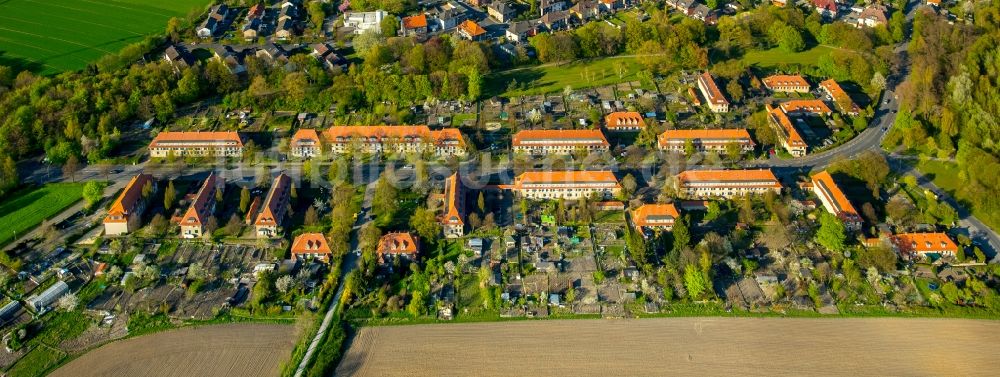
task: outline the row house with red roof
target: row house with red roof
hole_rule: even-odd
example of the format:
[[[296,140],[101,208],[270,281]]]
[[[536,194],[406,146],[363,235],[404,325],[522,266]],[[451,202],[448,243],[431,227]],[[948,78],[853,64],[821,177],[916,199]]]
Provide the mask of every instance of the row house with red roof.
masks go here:
[[[501,188],[511,190],[525,198],[532,199],[557,199],[561,198],[573,200],[595,196],[606,198],[616,196],[620,193],[621,187],[613,172],[609,171],[536,171],[532,172],[525,172],[516,177],[514,183],[510,185],[501,185]]]
[[[267,195],[262,203],[254,221],[255,233],[258,238],[272,238],[280,235],[280,227],[282,226],[290,201],[292,182],[290,177],[283,173],[281,173],[274,179]]]
[[[828,171],[823,171],[816,174],[811,177],[812,190],[820,200],[826,210],[840,219],[845,225],[845,227],[852,231],[859,231],[862,226],[862,218],[836,183]]]
[[[783,187],[770,169],[755,169],[753,170],[689,170],[681,172],[676,178],[676,186],[677,192],[688,198],[705,198],[716,197],[731,198],[739,196],[755,194],[760,195],[770,191],[780,194]]]
[[[716,82],[709,72],[705,72],[697,78],[697,85],[701,93],[712,112],[719,113],[724,113],[729,111],[729,102],[719,88]]]
[[[743,129],[699,129],[695,130],[668,130],[659,135],[657,142],[658,148],[665,151],[684,152],[689,144],[696,150],[700,152],[725,152],[728,145],[736,145],[742,153],[751,152],[755,145],[747,130]]]
[[[186,238],[197,238],[202,237],[209,219],[213,214],[215,210],[215,191],[224,189],[225,181],[212,172],[209,175],[192,198],[189,206],[180,219],[179,223],[181,230],[181,237]]]
[[[523,130],[514,134],[512,138],[512,148],[515,153],[520,153],[536,155],[561,154],[568,154],[579,151],[588,152],[605,152],[609,150],[610,144],[601,130],[597,129],[588,129],[586,130]]]
[[[141,227],[141,217],[147,208],[149,196],[157,191],[157,182],[151,174],[140,174],[132,178],[112,205],[104,219],[105,235],[114,236],[130,233]]]
[[[334,154],[359,153],[431,153],[438,156],[464,156],[466,152],[466,143],[461,133],[455,128],[432,130],[425,125],[411,125],[409,126],[334,126],[321,133],[315,130],[301,129],[293,135],[290,145],[290,152],[293,157],[304,158],[319,156],[329,151]]]
[[[151,142],[148,147],[149,155],[154,158],[181,157],[191,156],[196,157],[232,157],[237,158],[242,156],[244,148],[243,140],[240,134],[236,132],[169,132],[165,131],[158,134]]]
[[[444,195],[444,211],[438,218],[442,226],[443,233],[446,238],[459,238],[464,236],[465,218],[465,192],[464,187],[458,173],[457,172],[445,180]]]

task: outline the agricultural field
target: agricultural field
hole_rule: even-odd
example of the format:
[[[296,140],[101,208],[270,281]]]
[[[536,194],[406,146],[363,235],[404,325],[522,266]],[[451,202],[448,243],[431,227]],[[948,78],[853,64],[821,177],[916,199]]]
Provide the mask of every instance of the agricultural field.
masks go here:
[[[484,92],[485,96],[503,95],[508,97],[522,95],[533,95],[560,92],[567,86],[577,89],[589,88],[639,80],[639,73],[643,68],[637,57],[608,57],[599,59],[583,60],[566,63],[516,69],[500,72],[487,76]],[[514,80],[521,87],[516,89],[509,87]]]
[[[146,36],[164,31],[168,20],[172,17],[185,17],[193,10],[200,10],[210,4],[209,0],[104,0],[100,1],[80,0],[9,0],[0,2],[0,64],[47,74],[79,69],[105,55],[117,52],[128,44],[139,42]]]
[[[66,364],[52,373],[52,377],[65,376],[83,377],[92,376],[233,376],[273,376],[279,374],[280,364],[288,359],[295,340],[295,326],[270,324],[229,324],[184,328],[118,341],[98,348]]]
[[[39,224],[44,220],[55,215],[76,202],[82,199],[83,183],[57,183],[47,185],[37,189],[16,193],[11,197],[6,199],[0,206],[0,233],[0,245],[3,245],[13,239],[15,234],[22,235]]]
[[[806,374],[843,375],[976,375],[1000,368],[1000,361],[987,352],[969,352],[989,349],[1000,334],[1000,321],[884,318],[847,319],[797,318],[659,318],[632,320],[565,320],[370,327],[359,330],[337,370],[337,376],[424,375],[542,376],[663,375],[665,370],[674,375],[749,375],[794,376]]]

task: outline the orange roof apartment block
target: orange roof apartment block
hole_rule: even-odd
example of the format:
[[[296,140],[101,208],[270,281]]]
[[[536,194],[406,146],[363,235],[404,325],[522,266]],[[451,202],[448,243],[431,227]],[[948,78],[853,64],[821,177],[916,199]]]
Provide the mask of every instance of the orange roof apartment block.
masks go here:
[[[638,112],[615,112],[608,114],[605,118],[605,128],[609,131],[615,132],[624,131],[640,131],[646,127],[645,121]]]
[[[382,236],[377,247],[377,255],[380,263],[385,263],[396,257],[405,258],[411,260],[417,260],[419,253],[419,248],[418,237],[414,236],[408,232],[392,232]]]
[[[182,238],[197,238],[202,236],[209,217],[211,217],[215,209],[215,193],[216,189],[223,189],[225,182],[212,171],[194,196],[187,210],[180,220],[181,234]]]
[[[485,29],[484,29],[477,23],[471,20],[466,20],[460,24],[457,29],[460,36],[466,39],[471,40],[480,40],[486,33]]]
[[[464,223],[465,195],[464,188],[458,173],[456,172],[445,181],[444,195],[445,199],[444,213],[439,218],[443,228],[443,232],[446,238],[458,238],[464,236]]]
[[[449,128],[433,131],[427,125],[411,125],[409,126],[333,126],[322,134],[323,139],[327,143],[334,154],[342,154],[352,152],[368,153],[372,154],[381,153],[420,153],[431,152],[439,156],[462,156],[466,154],[464,138],[457,128]]]
[[[706,99],[710,109],[714,112],[719,113],[729,112],[729,102],[718,87],[714,79],[709,72],[706,71],[701,75],[698,78],[697,84],[702,96]]]
[[[811,100],[792,100],[784,102],[779,105],[782,111],[789,115],[818,115],[829,116],[833,111],[828,107],[824,101],[817,99],[813,99]]]
[[[242,157],[244,144],[241,136],[236,132],[165,132],[160,133],[153,139],[148,148],[151,157],[157,158],[194,156]]]
[[[806,155],[808,146],[804,140],[795,128],[790,118],[779,108],[766,105],[768,116],[770,123],[775,129],[778,136],[783,146],[790,155],[797,157],[801,157]]]
[[[322,145],[319,134],[315,129],[298,129],[291,139],[289,146],[290,153],[293,157],[302,158],[309,158],[319,156],[322,154]]]
[[[595,195],[604,198],[608,198],[619,194],[621,187],[615,175],[610,171],[537,171],[533,172],[525,172],[515,178],[514,184],[506,187],[528,199],[578,199]]]
[[[598,129],[590,129],[586,130],[522,130],[512,136],[512,147],[514,152],[537,155],[554,154],[567,154],[579,151],[593,152],[609,150],[610,145],[602,131]]]
[[[899,254],[910,257],[934,254],[945,256],[954,256],[958,250],[958,246],[944,233],[904,233],[893,236],[891,240],[896,249]]]
[[[291,256],[293,260],[299,260],[314,259],[329,263],[332,253],[327,241],[322,233],[303,233],[296,237],[293,242],[291,248]]]
[[[855,104],[851,98],[834,79],[829,79],[820,83],[820,89],[821,87],[836,105],[841,112],[847,115],[854,116],[858,115],[860,111],[859,107]]]
[[[782,186],[770,169],[759,169],[755,170],[687,170],[677,175],[677,191],[690,198],[698,198],[719,197],[730,198],[743,195],[754,194],[763,194],[769,191],[780,193]]]
[[[734,144],[738,146],[742,152],[747,152],[752,151],[755,145],[746,129],[699,129],[697,130],[668,130],[658,136],[658,146],[660,150],[681,152],[685,152],[687,143],[690,142],[695,149],[702,152],[709,151],[724,152],[728,145]]]
[[[818,196],[824,207],[828,212],[836,216],[842,220],[847,228],[853,231],[861,230],[862,220],[858,213],[842,191],[827,171],[823,171],[812,176],[812,180],[813,192]]]
[[[644,204],[632,211],[631,216],[632,223],[639,231],[643,232],[646,230],[656,229],[671,230],[675,222],[680,216],[678,211],[674,204]]]
[[[808,93],[810,89],[810,85],[806,79],[799,75],[775,75],[763,78],[762,82],[765,87],[773,92],[783,92]]]
[[[148,185],[150,193],[155,192],[157,187],[156,182],[153,176],[148,174],[139,174],[131,179],[109,210],[103,222],[105,229],[105,234],[111,236],[121,235],[129,233],[139,228],[141,224],[141,216],[146,209],[148,202],[143,193]]]
[[[271,238],[279,235],[278,227],[282,225],[290,200],[290,196],[292,183],[291,178],[283,173],[280,173],[274,180],[255,220],[254,224],[256,232],[257,238]]]

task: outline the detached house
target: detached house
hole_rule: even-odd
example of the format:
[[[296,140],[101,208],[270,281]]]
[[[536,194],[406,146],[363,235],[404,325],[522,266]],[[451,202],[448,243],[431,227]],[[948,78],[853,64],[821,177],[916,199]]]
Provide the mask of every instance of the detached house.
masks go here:
[[[816,12],[822,16],[828,18],[835,18],[838,13],[838,6],[836,0],[812,0],[812,3],[815,8]]]
[[[438,218],[442,225],[443,233],[446,238],[458,238],[464,236],[465,216],[465,194],[464,187],[457,172],[448,178],[445,182],[444,195],[444,213]]]
[[[528,38],[537,34],[538,29],[537,24],[532,21],[521,21],[510,24],[505,33],[507,39],[513,42],[527,42]]]
[[[417,259],[419,254],[419,246],[417,237],[408,232],[391,232],[382,236],[377,247],[377,254],[379,263],[385,263],[389,262],[394,258],[401,258],[413,261]]]
[[[315,259],[329,264],[332,252],[327,241],[322,233],[303,233],[296,237],[293,242],[291,248],[291,257],[294,261]]]
[[[597,1],[591,0],[581,0],[569,9],[570,14],[578,18],[582,23],[593,19],[600,18],[605,9]]]
[[[292,183],[290,177],[281,172],[274,180],[254,222],[256,234],[258,238],[271,238],[279,235],[279,228],[282,224],[289,205],[291,188]]]
[[[202,38],[212,38],[224,25],[229,13],[229,8],[224,4],[220,4],[212,7],[209,12],[206,18],[196,29],[196,34]]]
[[[551,12],[566,10],[566,3],[562,0],[539,0],[538,7],[541,17]]]
[[[566,11],[559,10],[545,13],[540,20],[541,24],[548,30],[552,31],[565,28],[569,26],[570,14]]]
[[[418,37],[426,35],[428,31],[428,22],[426,13],[402,18],[401,21],[400,35],[405,37],[410,36],[416,36]]]
[[[466,20],[460,24],[457,29],[457,32],[462,38],[474,41],[478,41],[484,39],[486,32],[479,24],[471,20]]]
[[[152,175],[146,174],[139,174],[131,179],[109,210],[103,222],[106,235],[113,236],[126,234],[134,231],[141,226],[141,216],[145,212],[148,202],[146,195],[150,195],[155,192],[157,187],[156,182]]]
[[[646,127],[645,121],[638,112],[614,112],[609,114],[605,118],[605,128],[611,132],[623,132],[640,131]]]
[[[309,54],[316,58],[326,69],[335,71],[344,69],[345,59],[336,53],[333,47],[326,43],[322,43],[313,45],[313,51]]]
[[[631,213],[631,220],[636,229],[645,236],[649,235],[648,231],[657,230],[671,230],[675,222],[680,216],[676,207],[672,204],[644,204],[635,209]]]
[[[495,1],[487,7],[487,12],[490,17],[501,23],[506,23],[516,17],[516,9],[508,3],[504,1]]]
[[[852,231],[859,231],[862,226],[862,221],[861,217],[827,171],[823,171],[811,176],[812,190],[818,196],[824,207],[827,211],[842,220],[846,228]]]
[[[195,59],[187,50],[183,45],[172,45],[167,47],[164,53],[164,59],[171,64],[176,72],[191,67],[196,63]]]
[[[880,5],[873,5],[865,8],[860,14],[857,19],[857,27],[873,27],[881,25],[888,25],[887,9]]]
[[[215,190],[224,188],[225,181],[212,172],[209,175],[192,199],[188,208],[180,220],[181,237],[186,238],[198,238],[202,236],[209,218],[213,215],[215,208]]]
[[[349,27],[354,29],[353,34],[362,34],[367,31],[373,31],[377,33],[381,33],[381,21],[390,15],[387,12],[382,10],[377,10],[370,12],[348,12],[344,13],[344,19],[343,23],[344,27]]]
[[[954,256],[958,251],[958,247],[945,233],[904,233],[893,236],[891,240],[893,245],[898,253],[903,256],[909,257],[933,255],[946,256]]]

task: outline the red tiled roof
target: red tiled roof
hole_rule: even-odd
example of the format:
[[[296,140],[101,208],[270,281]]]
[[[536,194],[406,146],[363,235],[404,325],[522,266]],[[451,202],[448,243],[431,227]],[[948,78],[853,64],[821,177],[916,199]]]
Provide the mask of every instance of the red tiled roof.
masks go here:
[[[851,105],[849,109],[841,109],[842,111],[849,112],[857,112],[858,110],[856,105],[851,98],[834,79],[829,79],[820,83],[820,87],[826,90],[830,94],[834,101],[839,106],[841,102]]]
[[[460,207],[462,191],[462,183],[457,172],[445,180],[445,196],[446,206],[445,211],[440,218],[443,223],[451,225],[464,225],[464,221],[462,211]]]
[[[290,177],[282,173],[275,178],[263,203],[261,212],[256,216],[255,225],[260,226],[278,226],[282,221],[286,211],[291,183]]]
[[[823,114],[828,114],[832,112],[823,100],[815,99],[811,100],[792,100],[781,103],[780,108],[787,114],[795,112],[803,112]]]
[[[420,28],[428,26],[427,18],[425,14],[421,14],[402,18],[403,27],[406,29],[413,29]]]
[[[766,104],[766,108],[770,116],[771,121],[775,122],[784,130],[786,142],[789,145],[793,147],[802,147],[807,146],[804,140],[797,131],[786,114],[779,108],[772,107]]]
[[[749,169],[747,170],[687,170],[682,172],[678,175],[678,179],[682,182],[716,182],[725,183],[734,182],[765,182],[768,187],[781,187],[776,177],[770,169]]]
[[[707,100],[714,104],[729,104],[728,100],[724,96],[721,91],[718,87],[714,79],[709,72],[705,71],[699,78],[699,79],[707,89],[709,93]]]
[[[213,171],[206,179],[193,198],[190,205],[182,218],[180,226],[199,226],[203,225],[206,219],[202,219],[203,213],[214,200],[215,189],[218,183],[218,178]]]
[[[476,37],[485,34],[486,32],[480,25],[475,22],[471,20],[466,20],[459,25],[458,28],[463,31],[467,34],[472,37]]]
[[[801,75],[774,75],[762,79],[762,83],[768,88],[793,86],[809,88],[809,84]]]
[[[293,242],[291,249],[291,253],[293,257],[299,254],[332,254],[332,252],[327,241],[322,233],[303,233],[296,237]]]
[[[304,141],[309,141],[317,145],[320,141],[319,135],[315,129],[299,129],[293,136],[291,140],[291,145],[297,145]]]
[[[522,146],[531,141],[530,145],[589,145],[598,144],[604,146],[610,145],[602,132],[596,129],[588,130],[522,130],[513,135],[511,143],[515,146]]]
[[[181,146],[200,143],[223,143],[235,146],[242,147],[243,143],[240,135],[236,132],[171,132],[165,131],[159,133],[150,144],[150,148],[161,146],[160,144],[175,144],[173,145],[163,145],[168,147],[173,146]]]
[[[724,144],[735,141],[741,143],[753,145],[754,143],[746,129],[695,129],[693,130],[668,130],[658,136],[658,142],[661,147],[667,145],[669,140],[698,140],[704,144]]]
[[[638,227],[649,226],[672,226],[675,221],[680,215],[673,203],[669,204],[644,204],[632,211],[632,217],[633,224]]]
[[[610,171],[536,171],[532,172],[524,172],[515,179],[519,183],[538,184],[553,183],[593,183],[618,182],[614,174]]]
[[[945,252],[957,253],[958,247],[945,233],[904,233],[893,236],[893,241],[899,249],[901,253],[916,254],[921,254]]]
[[[819,188],[828,198],[832,200],[837,208],[836,215],[850,217],[850,220],[859,220],[857,212],[846,196],[835,182],[829,172],[823,171],[812,176],[812,182],[814,186]]]
[[[419,246],[417,237],[408,232],[392,232],[382,236],[377,247],[377,253],[380,260],[383,260],[383,255],[388,254],[406,254],[416,257],[419,252]]]
[[[625,128],[630,128],[634,127],[645,128],[646,125],[641,115],[637,112],[613,112],[605,117],[606,128],[610,129]]]
[[[391,126],[384,125],[380,126],[333,126],[323,133],[324,138],[329,142],[334,142],[338,143],[347,142],[354,137],[375,138],[380,142],[384,139],[389,138],[397,138],[404,139],[408,137],[415,138],[420,138],[430,143],[456,142],[460,145],[464,145],[464,140],[460,132],[457,128],[448,128],[435,131],[430,130],[428,126],[424,125],[411,125]]]
[[[153,176],[148,174],[139,174],[131,179],[119,196],[112,205],[103,223],[124,223],[128,221],[129,212],[135,207],[136,202],[142,199],[142,193],[143,187],[153,181]]]

